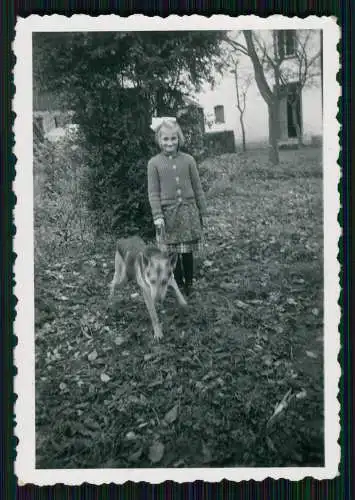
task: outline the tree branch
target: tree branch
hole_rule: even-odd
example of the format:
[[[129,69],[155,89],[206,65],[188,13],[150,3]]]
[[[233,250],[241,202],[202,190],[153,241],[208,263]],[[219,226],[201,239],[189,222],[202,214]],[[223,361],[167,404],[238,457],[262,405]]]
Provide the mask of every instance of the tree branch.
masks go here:
[[[247,48],[238,42],[237,42],[234,40],[233,40],[227,36],[225,42],[232,46],[235,49],[239,52],[243,53],[245,55],[249,55],[248,50]]]
[[[246,90],[243,94],[243,110],[242,112],[244,113],[246,106],[246,96],[247,92]]]
[[[252,31],[248,30],[244,30],[244,36],[246,41],[248,52],[248,54],[251,59],[254,68],[255,74],[255,79],[258,86],[260,92],[266,103],[270,103],[273,98],[273,94],[267,82],[262,65],[256,52],[255,47],[253,42]]]
[[[262,53],[263,61],[261,62],[265,62],[265,60],[270,64],[272,68],[275,68],[276,64],[268,54],[267,52],[266,43],[262,44],[259,38],[259,36],[258,38],[254,32],[253,40],[254,39],[259,48]]]

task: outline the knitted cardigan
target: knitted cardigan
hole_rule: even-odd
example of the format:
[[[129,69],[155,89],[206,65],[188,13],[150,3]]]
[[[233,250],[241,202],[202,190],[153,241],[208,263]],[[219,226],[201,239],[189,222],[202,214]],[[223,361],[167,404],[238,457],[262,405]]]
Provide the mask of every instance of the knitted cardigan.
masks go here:
[[[148,163],[148,195],[152,213],[154,220],[163,216],[162,206],[172,205],[186,201],[195,200],[201,217],[206,216],[206,203],[195,160],[188,154],[182,152],[178,152],[173,155],[168,155],[161,153],[153,157]]]

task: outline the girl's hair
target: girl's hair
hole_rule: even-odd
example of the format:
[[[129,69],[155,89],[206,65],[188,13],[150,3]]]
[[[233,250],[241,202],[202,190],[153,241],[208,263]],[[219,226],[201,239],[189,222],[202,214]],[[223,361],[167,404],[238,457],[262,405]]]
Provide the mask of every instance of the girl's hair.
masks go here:
[[[179,147],[179,148],[183,146],[185,142],[185,139],[182,131],[181,128],[177,122],[177,121],[168,120],[164,120],[155,131],[155,139],[158,145],[160,146],[159,140],[160,138],[161,131],[163,128],[172,130],[176,131],[178,137]]]

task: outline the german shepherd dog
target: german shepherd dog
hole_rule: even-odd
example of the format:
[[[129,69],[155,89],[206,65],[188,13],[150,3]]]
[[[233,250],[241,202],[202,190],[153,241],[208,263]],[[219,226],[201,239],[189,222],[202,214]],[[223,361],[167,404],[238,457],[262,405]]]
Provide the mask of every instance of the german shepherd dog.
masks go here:
[[[113,279],[110,285],[110,297],[112,300],[116,286],[122,285],[128,281],[136,281],[142,291],[145,302],[151,319],[154,332],[154,338],[159,339],[163,337],[163,333],[156,310],[155,305],[157,300],[164,301],[168,287],[171,286],[175,292],[179,305],[183,307],[187,306],[186,300],[179,289],[174,277],[174,271],[177,260],[177,255],[168,255],[154,246],[147,246],[143,240],[137,236],[118,240],[115,255],[115,270]]]

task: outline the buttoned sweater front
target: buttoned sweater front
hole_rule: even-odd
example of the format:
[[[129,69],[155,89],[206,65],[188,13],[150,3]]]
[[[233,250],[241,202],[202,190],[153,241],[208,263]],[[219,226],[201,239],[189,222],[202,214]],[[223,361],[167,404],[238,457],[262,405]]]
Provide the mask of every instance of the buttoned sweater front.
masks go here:
[[[195,200],[201,217],[206,216],[206,203],[197,168],[195,161],[191,155],[182,152],[178,152],[169,156],[163,153],[158,154],[151,159],[148,164],[148,195],[153,217],[155,219],[163,216],[162,207],[164,206],[178,204],[187,201]]]

